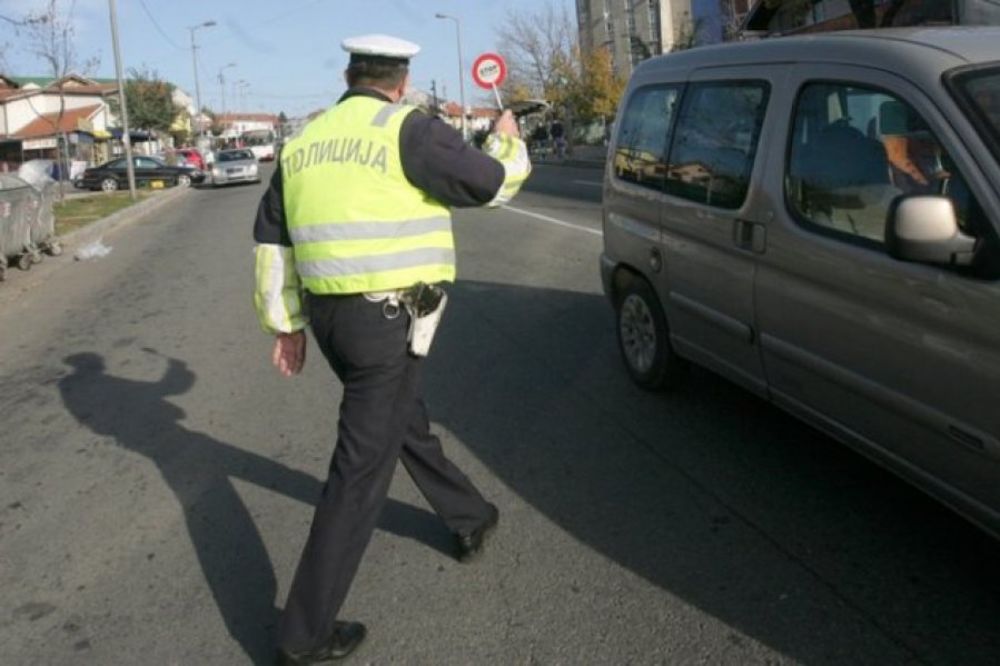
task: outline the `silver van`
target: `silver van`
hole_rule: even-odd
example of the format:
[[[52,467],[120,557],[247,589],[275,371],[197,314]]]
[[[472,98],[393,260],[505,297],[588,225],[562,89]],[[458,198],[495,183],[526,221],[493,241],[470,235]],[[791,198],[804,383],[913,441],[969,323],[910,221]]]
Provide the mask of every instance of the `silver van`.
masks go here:
[[[604,251],[600,260],[604,288],[615,309],[622,357],[634,381],[649,389],[679,382],[686,362],[697,363],[753,391],[886,466],[1000,537],[1000,28],[949,27],[836,33],[700,48],[649,60],[635,70],[618,112],[604,180]]]

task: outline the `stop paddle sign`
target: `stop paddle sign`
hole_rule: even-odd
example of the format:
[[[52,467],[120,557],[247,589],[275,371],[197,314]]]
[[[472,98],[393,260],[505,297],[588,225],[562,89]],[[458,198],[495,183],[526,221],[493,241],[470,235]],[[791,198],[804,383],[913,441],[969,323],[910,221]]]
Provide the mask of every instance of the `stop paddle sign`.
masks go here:
[[[505,79],[507,74],[507,70],[505,62],[500,55],[493,53],[484,53],[477,57],[473,64],[472,71],[473,80],[480,87],[489,90],[501,85]]]

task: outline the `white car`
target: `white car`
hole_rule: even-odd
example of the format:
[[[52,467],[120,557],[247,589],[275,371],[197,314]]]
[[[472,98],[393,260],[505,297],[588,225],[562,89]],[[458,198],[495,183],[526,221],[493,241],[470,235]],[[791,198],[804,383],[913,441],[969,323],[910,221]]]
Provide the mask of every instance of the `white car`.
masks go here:
[[[215,154],[215,159],[211,169],[212,184],[216,186],[242,182],[252,182],[259,183],[261,179],[257,160],[253,153],[250,149],[231,149],[219,151]]]

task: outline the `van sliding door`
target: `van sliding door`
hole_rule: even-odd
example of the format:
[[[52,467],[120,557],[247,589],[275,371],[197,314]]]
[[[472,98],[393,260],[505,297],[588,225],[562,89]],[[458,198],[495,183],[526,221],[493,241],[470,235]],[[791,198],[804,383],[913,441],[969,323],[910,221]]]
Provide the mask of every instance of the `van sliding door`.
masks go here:
[[[751,184],[766,167],[763,152],[758,149],[766,135],[765,123],[770,95],[782,73],[779,68],[756,67],[752,68],[711,68],[694,72],[685,91],[669,153],[666,180],[667,196],[661,211],[661,231],[665,269],[662,276],[672,343],[679,353],[762,395],[767,393],[757,341],[753,296],[756,258],[766,249],[766,221],[756,213],[759,196]]]

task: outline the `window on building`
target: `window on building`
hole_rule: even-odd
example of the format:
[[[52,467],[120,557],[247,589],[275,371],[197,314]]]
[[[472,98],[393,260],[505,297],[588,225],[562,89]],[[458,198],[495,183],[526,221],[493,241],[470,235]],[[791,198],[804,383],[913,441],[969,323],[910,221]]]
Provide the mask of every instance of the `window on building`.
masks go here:
[[[659,0],[648,0],[647,8],[648,12],[649,32],[649,39],[650,49],[654,55],[662,52],[660,45],[661,34],[659,6]]]
[[[697,83],[689,87],[678,120],[670,156],[666,183],[668,193],[712,206],[731,209],[740,208],[746,196],[768,98],[768,85],[763,82],[714,83]]]

